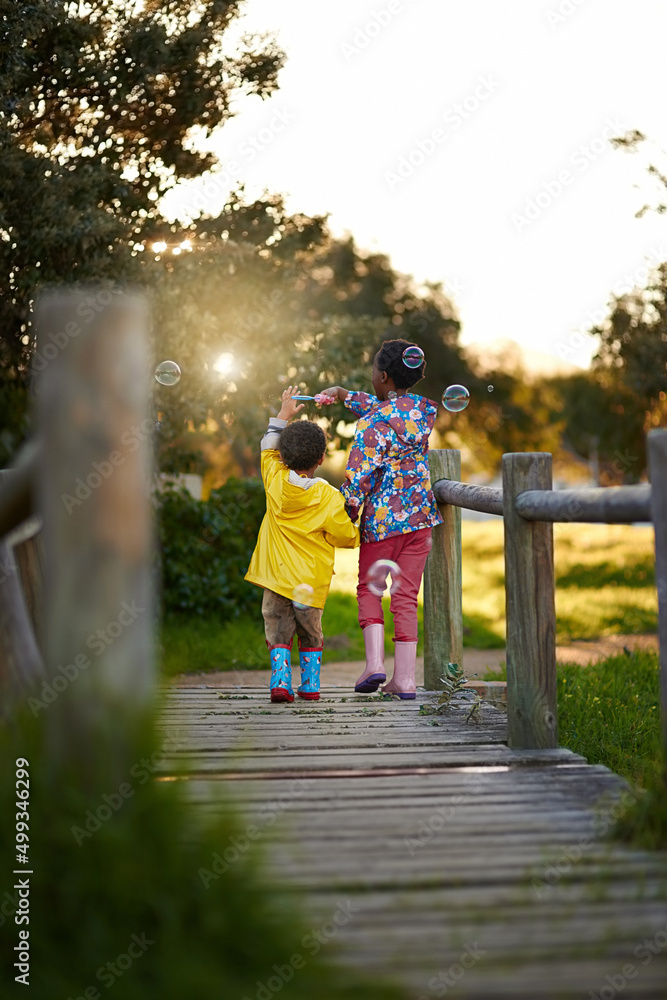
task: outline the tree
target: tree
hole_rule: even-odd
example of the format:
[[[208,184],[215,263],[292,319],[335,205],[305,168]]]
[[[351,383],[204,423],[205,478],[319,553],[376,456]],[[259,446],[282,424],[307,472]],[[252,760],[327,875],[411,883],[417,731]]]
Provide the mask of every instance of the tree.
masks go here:
[[[637,483],[645,469],[644,431],[645,411],[641,399],[633,392],[624,386],[613,370],[598,370],[550,380],[551,388],[558,394],[554,414],[562,421],[562,437],[560,450],[588,463],[594,478],[599,485],[621,485],[625,483]]]
[[[25,433],[26,394],[34,346],[30,321],[32,300],[39,285],[101,278],[113,283],[139,283],[150,289],[154,300],[156,361],[171,358],[182,363],[183,377],[178,387],[156,387],[161,467],[169,471],[200,470],[215,449],[225,451],[227,470],[249,474],[257,470],[257,442],[281,385],[290,380],[313,393],[333,381],[367,388],[372,353],[386,336],[403,336],[422,345],[428,359],[427,377],[420,390],[438,399],[447,384],[472,376],[457,346],[459,325],[451,304],[436,284],[419,290],[409,278],[394,271],[385,255],[360,253],[352,240],[333,240],[324,218],[288,216],[278,195],[247,203],[242,190],[235,192],[217,218],[202,215],[173,225],[161,213],[161,197],[180,181],[202,175],[216,164],[201,142],[231,117],[232,100],[250,93],[264,98],[275,89],[283,55],[269,39],[246,39],[234,56],[222,55],[224,35],[242,3],[219,0],[147,0],[141,7],[118,0],[92,0],[88,3],[39,0],[27,7],[0,0],[2,31],[0,38],[0,169],[4,178],[0,206],[0,368],[2,372],[0,462],[9,457]],[[339,446],[347,444],[343,421],[350,414],[340,405],[329,413],[332,440]],[[215,372],[215,361],[222,353],[230,356],[227,374]]]
[[[94,278],[118,282],[141,280],[143,246],[164,223],[158,207],[159,198],[181,178],[198,176],[211,167],[215,157],[190,142],[194,128],[204,138],[232,116],[232,99],[246,93],[265,97],[274,91],[283,56],[271,40],[247,38],[233,56],[222,53],[223,36],[240,9],[241,0],[148,0],[142,5],[116,0],[89,0],[85,4],[63,0],[35,0],[30,5],[0,0],[0,175],[3,179],[0,200],[0,372],[2,378],[0,460],[8,458],[25,432],[26,393],[31,352],[30,309],[37,285]]]
[[[560,384],[567,422],[565,438],[571,449],[598,465],[602,484],[637,482],[646,470],[645,432],[663,423],[667,410],[664,387],[667,373],[667,262],[655,268],[646,287],[612,298],[607,320],[590,330],[600,341],[592,366],[592,376],[577,376]],[[665,212],[664,191],[667,186],[667,173],[652,163],[647,169],[658,185],[659,195],[657,204],[643,206],[636,215],[641,216],[648,211]],[[616,147],[632,153],[648,140],[639,130],[632,130],[612,142]]]
[[[611,371],[631,391],[644,400],[647,410],[655,405],[663,397],[667,373],[667,264],[662,264],[655,271],[647,287],[614,299],[608,319],[592,331],[599,339],[600,343],[594,360],[596,369]]]

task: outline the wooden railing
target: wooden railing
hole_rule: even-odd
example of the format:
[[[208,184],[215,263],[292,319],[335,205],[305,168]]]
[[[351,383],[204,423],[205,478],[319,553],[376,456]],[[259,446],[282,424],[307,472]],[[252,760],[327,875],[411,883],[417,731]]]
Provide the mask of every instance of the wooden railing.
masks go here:
[[[37,354],[44,362],[33,384],[35,434],[0,483],[0,707],[6,717],[28,703],[36,715],[44,710],[51,748],[82,760],[80,772],[92,753],[109,757],[110,767],[126,774],[127,763],[120,760],[132,742],[127,737],[135,719],[139,727],[154,694],[153,636],[155,620],[152,569],[153,538],[151,508],[153,422],[150,415],[151,367],[148,351],[148,310],[141,296],[113,294],[102,287],[50,294],[39,301],[36,312]]]
[[[651,485],[561,490],[552,490],[552,456],[548,453],[510,453],[502,456],[502,490],[460,483],[460,451],[438,450],[429,452],[431,482],[445,522],[434,530],[434,544],[426,566],[424,595],[425,687],[432,690],[440,689],[443,666],[450,662],[463,663],[461,508],[504,516],[508,744],[516,748],[555,748],[558,744],[558,719],[556,689],[556,624],[554,582],[553,522],[622,523],[651,520],[654,526],[661,672],[661,712],[663,744],[667,754],[667,429],[649,431],[648,444]]]
[[[42,603],[43,549],[41,535],[41,519],[32,514],[33,504],[31,484],[35,475],[38,452],[33,446],[24,451],[20,466],[13,470],[0,470],[0,606],[0,671],[2,704],[7,705],[11,701],[10,692],[27,694],[38,681],[47,679],[38,640],[42,630]]]

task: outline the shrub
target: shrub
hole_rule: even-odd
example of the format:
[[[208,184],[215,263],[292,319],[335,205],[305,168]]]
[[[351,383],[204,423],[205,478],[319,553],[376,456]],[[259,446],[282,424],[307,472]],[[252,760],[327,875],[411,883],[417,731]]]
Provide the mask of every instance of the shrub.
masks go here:
[[[163,587],[162,595],[164,613],[185,613],[191,616],[217,615],[222,618],[234,618],[246,613],[258,613],[261,601],[261,591],[244,581],[265,509],[265,493],[260,479],[230,479],[224,486],[212,492],[209,501],[198,501],[183,489],[170,489],[157,496],[157,519]]]

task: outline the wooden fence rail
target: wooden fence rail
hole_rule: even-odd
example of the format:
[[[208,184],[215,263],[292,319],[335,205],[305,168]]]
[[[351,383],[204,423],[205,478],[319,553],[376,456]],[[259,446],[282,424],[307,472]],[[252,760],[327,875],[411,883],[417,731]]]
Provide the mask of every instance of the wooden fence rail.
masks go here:
[[[441,470],[460,468],[460,453],[450,450],[432,451],[429,456],[433,490],[447,525],[434,529],[434,545],[426,566],[424,624],[425,662],[425,687],[435,690],[442,686],[442,671],[447,662],[461,662],[462,632],[461,543],[460,526],[446,545],[442,535],[451,531],[453,509],[464,508],[499,515],[504,517],[507,658],[508,742],[511,747],[532,749],[558,746],[555,645],[556,625],[554,592],[553,523],[628,523],[651,520],[654,526],[658,596],[663,744],[667,758],[667,429],[649,431],[648,444],[651,485],[552,491],[552,456],[547,453],[508,453],[502,457],[503,489],[464,484]],[[437,586],[438,609],[425,596]],[[450,619],[450,609],[457,609]]]

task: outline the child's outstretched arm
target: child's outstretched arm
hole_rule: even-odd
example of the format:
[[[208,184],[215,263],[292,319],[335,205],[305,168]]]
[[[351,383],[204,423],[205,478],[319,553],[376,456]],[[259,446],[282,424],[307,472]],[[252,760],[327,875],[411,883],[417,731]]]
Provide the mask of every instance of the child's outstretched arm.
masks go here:
[[[350,409],[359,416],[363,416],[379,402],[378,398],[368,393],[349,390],[343,387],[335,386],[323,390],[322,395],[327,396],[342,402]]]
[[[322,391],[321,395],[329,397],[338,401],[345,402],[347,396],[349,392],[346,388],[338,386],[332,386]]]

